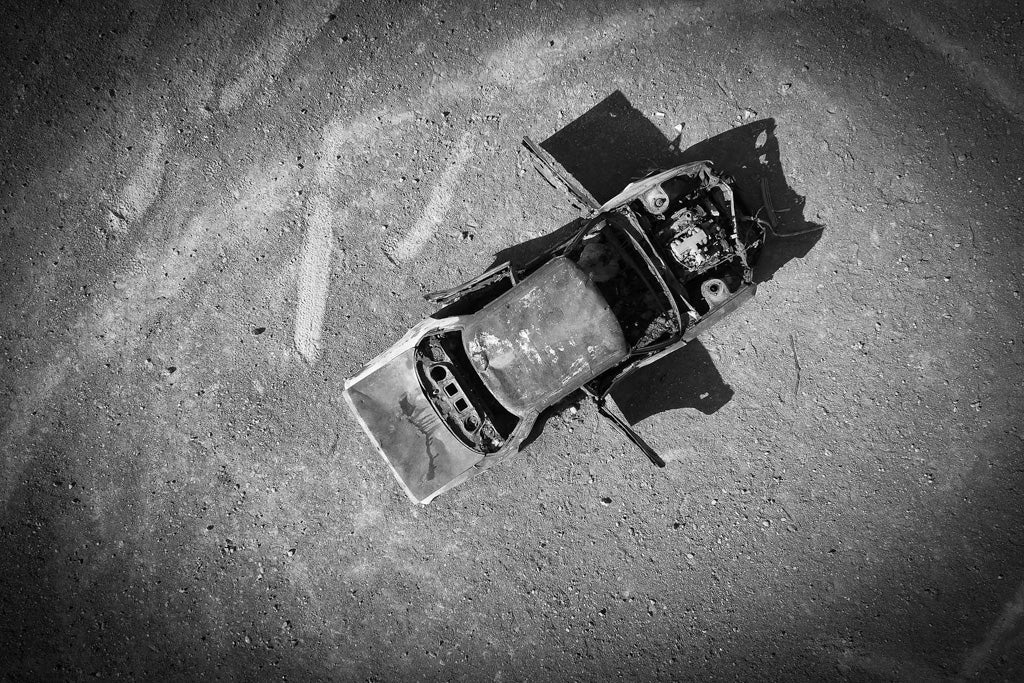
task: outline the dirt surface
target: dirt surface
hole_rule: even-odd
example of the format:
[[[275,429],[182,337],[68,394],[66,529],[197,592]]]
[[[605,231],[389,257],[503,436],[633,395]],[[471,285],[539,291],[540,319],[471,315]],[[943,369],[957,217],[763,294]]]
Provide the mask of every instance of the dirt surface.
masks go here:
[[[1,386],[0,669],[7,679],[116,678],[562,680],[566,679],[1019,680],[1024,674],[1022,219],[1024,104],[1024,16],[1018,3],[679,2],[675,3],[228,3],[11,3],[3,10],[0,145]],[[579,213],[535,172],[520,137],[546,140],[611,96],[622,99],[679,152],[721,133],[769,126],[776,157],[731,171],[754,179],[771,165],[789,188],[774,198],[779,213],[825,226],[824,235],[765,277],[756,298],[696,344],[653,368],[617,399],[638,431],[670,462],[658,471],[584,401],[560,406],[525,453],[421,508],[411,505],[342,402],[341,383],[431,310],[420,295],[473,277],[500,255],[570,222]],[[607,119],[603,141],[657,159],[659,152]],[[566,164],[624,174],[626,169],[578,157]],[[704,145],[721,167],[730,150]]]

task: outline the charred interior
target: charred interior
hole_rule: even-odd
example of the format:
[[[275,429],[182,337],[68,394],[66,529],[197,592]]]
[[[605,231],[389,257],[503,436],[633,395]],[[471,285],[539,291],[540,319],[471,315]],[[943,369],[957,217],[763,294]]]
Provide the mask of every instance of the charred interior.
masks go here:
[[[419,382],[434,408],[454,433],[469,447],[483,454],[496,452],[504,445],[518,422],[517,418],[500,404],[486,388],[464,354],[460,331],[450,331],[425,337],[417,346],[415,358]]]
[[[604,221],[601,227],[585,237],[579,245],[567,254],[591,278],[619,321],[626,341],[633,348],[644,348],[668,339],[679,332],[679,326],[665,293],[651,273],[650,269],[622,231],[613,221]]]

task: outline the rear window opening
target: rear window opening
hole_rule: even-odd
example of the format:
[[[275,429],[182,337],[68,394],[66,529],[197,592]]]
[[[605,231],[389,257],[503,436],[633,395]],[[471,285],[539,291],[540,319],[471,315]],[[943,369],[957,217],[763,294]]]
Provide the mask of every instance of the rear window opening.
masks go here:
[[[505,445],[519,421],[517,417],[504,408],[486,388],[463,351],[461,331],[450,331],[425,337],[416,348],[417,372],[421,386],[436,411],[452,432],[470,448],[484,454],[496,452]]]

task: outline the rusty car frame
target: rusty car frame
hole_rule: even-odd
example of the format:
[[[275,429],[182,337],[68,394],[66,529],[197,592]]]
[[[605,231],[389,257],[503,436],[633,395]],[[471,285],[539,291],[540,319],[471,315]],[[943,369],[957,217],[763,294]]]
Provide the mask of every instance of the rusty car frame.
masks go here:
[[[718,172],[710,161],[699,161],[652,173],[632,183],[602,205],[542,147],[525,138],[540,173],[586,211],[573,235],[519,268],[504,262],[458,287],[426,295],[439,308],[345,383],[344,395],[351,410],[412,501],[423,504],[519,451],[542,411],[582,388],[600,410],[659,467],[666,463],[605,402],[610,391],[624,378],[692,341],[754,295],[753,265],[772,226],[742,206],[730,176]]]

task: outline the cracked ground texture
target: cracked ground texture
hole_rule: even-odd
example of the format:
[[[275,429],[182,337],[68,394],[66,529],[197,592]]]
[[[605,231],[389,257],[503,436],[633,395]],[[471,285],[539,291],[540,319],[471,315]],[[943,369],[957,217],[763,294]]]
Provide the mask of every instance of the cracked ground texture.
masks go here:
[[[1024,674],[1022,220],[1024,181],[1024,14],[1015,2],[550,2],[135,2],[6,3],[0,52],[0,353],[0,671],[5,679],[654,680],[1019,680]],[[729,395],[710,411],[683,355],[658,366],[647,388],[657,406],[635,426],[669,463],[656,470],[584,401],[561,405],[526,452],[422,507],[412,506],[341,400],[341,384],[431,310],[421,294],[457,284],[486,268],[497,252],[546,234],[579,214],[535,172],[520,137],[547,138],[617,90],[662,133],[687,147],[739,125],[772,118],[786,180],[825,234],[804,257],[790,261],[702,342]]]

